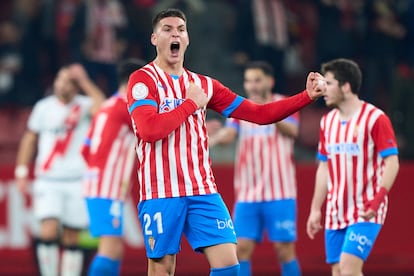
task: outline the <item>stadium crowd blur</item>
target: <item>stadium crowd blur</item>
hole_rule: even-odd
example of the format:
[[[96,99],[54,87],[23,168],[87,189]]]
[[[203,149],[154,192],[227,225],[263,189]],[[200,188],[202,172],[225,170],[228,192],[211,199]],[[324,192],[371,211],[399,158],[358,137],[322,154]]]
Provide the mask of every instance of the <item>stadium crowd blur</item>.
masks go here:
[[[397,134],[402,159],[414,159],[414,135],[414,128],[410,126],[414,120],[414,40],[414,1],[408,0],[178,0],[1,0],[0,5],[0,111],[2,117],[9,116],[11,120],[16,120],[15,112],[20,109],[27,110],[50,89],[54,75],[61,66],[73,62],[79,62],[85,65],[89,74],[109,96],[116,90],[115,66],[118,60],[124,57],[134,56],[150,61],[156,56],[150,43],[152,14],[166,7],[178,7],[187,12],[191,45],[188,49],[185,64],[191,70],[215,77],[236,91],[243,93],[242,69],[247,60],[264,59],[272,63],[275,68],[276,88],[278,92],[297,93],[300,89],[308,70],[319,70],[321,63],[333,58],[342,57],[356,59],[363,69],[364,79],[362,98],[383,108],[391,117]],[[303,111],[302,118],[302,137],[298,143],[315,149],[320,115],[325,111],[323,99]],[[2,125],[3,136],[10,135]],[[6,122],[6,118],[0,118],[2,123]]]

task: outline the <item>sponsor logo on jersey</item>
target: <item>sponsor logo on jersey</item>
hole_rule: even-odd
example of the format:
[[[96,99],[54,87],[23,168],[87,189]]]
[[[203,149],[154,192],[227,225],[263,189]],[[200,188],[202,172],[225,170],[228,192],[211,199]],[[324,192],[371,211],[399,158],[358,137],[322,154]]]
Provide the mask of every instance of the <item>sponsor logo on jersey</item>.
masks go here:
[[[184,99],[168,98],[164,98],[161,103],[159,112],[161,113],[168,112],[176,108],[184,102]]]

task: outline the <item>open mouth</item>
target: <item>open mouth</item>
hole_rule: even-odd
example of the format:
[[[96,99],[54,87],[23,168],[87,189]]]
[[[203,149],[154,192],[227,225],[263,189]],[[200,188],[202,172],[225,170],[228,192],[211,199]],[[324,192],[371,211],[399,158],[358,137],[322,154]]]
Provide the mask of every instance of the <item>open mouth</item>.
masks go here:
[[[180,48],[180,44],[177,42],[172,42],[170,46],[171,53],[174,54],[178,54]]]

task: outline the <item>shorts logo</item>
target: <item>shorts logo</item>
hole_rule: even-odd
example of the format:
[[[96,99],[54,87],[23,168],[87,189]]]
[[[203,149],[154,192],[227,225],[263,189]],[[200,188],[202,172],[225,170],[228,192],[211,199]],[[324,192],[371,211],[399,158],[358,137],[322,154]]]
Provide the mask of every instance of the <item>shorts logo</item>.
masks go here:
[[[228,228],[230,229],[234,229],[234,227],[233,223],[231,219],[226,219],[222,220],[216,219],[217,224],[217,228],[220,230]]]
[[[367,236],[351,231],[350,235],[349,236],[349,240],[353,242],[357,242],[358,244],[357,249],[363,253],[364,249],[364,247],[372,247],[373,243]]]
[[[151,250],[154,250],[155,243],[155,239],[151,236],[150,238],[149,236],[148,243]]]
[[[136,83],[132,88],[132,95],[135,100],[140,100],[146,98],[148,94],[148,88],[145,84],[140,82],[141,83]]]

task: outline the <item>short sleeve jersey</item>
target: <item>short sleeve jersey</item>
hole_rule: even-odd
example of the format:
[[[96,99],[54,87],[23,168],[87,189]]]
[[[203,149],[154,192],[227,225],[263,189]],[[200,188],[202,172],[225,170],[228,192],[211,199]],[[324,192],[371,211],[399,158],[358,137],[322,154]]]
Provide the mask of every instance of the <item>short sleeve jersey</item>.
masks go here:
[[[136,157],[134,149],[135,141],[135,137],[132,130],[131,118],[127,110],[126,97],[119,94],[115,94],[105,102],[94,118],[90,127],[82,152],[86,159],[88,168],[84,178],[84,196],[89,197],[106,198],[120,200],[124,200],[127,192],[129,191],[131,179],[131,175]]]
[[[318,158],[323,162],[327,162],[329,173],[325,224],[327,229],[340,229],[365,220],[360,216],[364,209],[364,204],[373,199],[379,188],[382,179],[384,162],[383,158],[392,155],[398,154],[397,144],[391,122],[384,112],[372,105],[364,102],[360,110],[348,121],[341,121],[338,110],[334,109],[322,117],[320,127],[320,139],[318,151]],[[380,223],[384,222],[387,210],[387,200],[380,206],[376,217],[372,218],[371,222]]]
[[[28,123],[28,128],[39,135],[38,148],[35,169],[35,173],[37,177],[45,177],[53,179],[73,179],[82,177],[85,169],[85,163],[80,153],[81,147],[88,129],[90,122],[90,110],[92,103],[91,98],[81,95],[76,95],[72,101],[68,104],[63,104],[55,95],[51,95],[37,102],[32,111]]]
[[[296,184],[295,167],[293,159],[294,147],[294,138],[285,135],[279,131],[275,124],[261,125],[237,119],[229,118],[226,122],[226,126],[235,128],[238,133],[238,141],[235,166],[235,178],[234,182],[235,188],[236,200],[242,202],[257,202],[296,198]],[[295,113],[284,120],[284,121],[299,125],[299,113]],[[273,94],[273,102],[284,97],[279,94]]]

